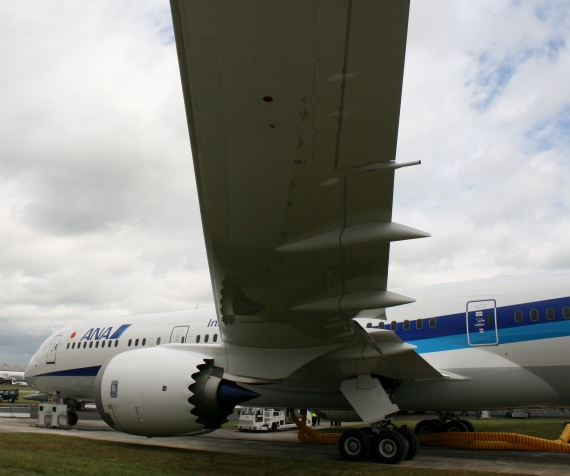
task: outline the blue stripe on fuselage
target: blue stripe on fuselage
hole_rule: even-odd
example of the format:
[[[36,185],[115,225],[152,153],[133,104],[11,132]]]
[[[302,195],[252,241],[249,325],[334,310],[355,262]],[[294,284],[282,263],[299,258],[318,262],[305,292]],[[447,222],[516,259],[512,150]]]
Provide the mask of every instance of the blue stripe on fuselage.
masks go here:
[[[96,376],[101,366],[92,366],[94,367],[77,368],[46,373],[37,375],[36,377],[46,376],[53,377],[73,376],[76,377],[92,377]]]
[[[499,344],[504,344],[559,337],[570,336],[570,320],[563,317],[562,311],[563,307],[570,307],[570,297],[500,307],[496,309]],[[436,328],[429,328],[429,318],[422,319],[423,323],[422,329],[416,329],[416,320],[410,320],[410,330],[403,330],[403,321],[397,324],[396,334],[404,341],[417,346],[417,352],[422,353],[468,348],[466,325],[466,312],[436,317]],[[545,311],[550,308],[554,309],[555,315],[554,320],[547,320]],[[533,308],[537,310],[539,317],[537,321],[530,321],[530,312]],[[522,322],[515,322],[515,311],[520,311],[524,314]]]

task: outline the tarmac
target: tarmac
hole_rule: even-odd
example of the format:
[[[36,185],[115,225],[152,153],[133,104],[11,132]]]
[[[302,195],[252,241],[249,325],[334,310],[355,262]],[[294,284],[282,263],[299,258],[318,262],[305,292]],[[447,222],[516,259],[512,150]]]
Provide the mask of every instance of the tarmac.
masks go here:
[[[52,429],[35,426],[36,420],[25,418],[0,418],[0,433],[42,433],[109,441],[207,451],[290,458],[293,453],[297,458],[332,461],[339,460],[338,451],[335,445],[317,445],[301,443],[297,438],[297,432],[293,430],[270,433],[239,432],[233,429],[222,429],[200,435],[163,438],[150,438],[123,434],[112,429],[99,419],[96,411],[88,410],[79,413],[80,420],[76,428],[70,429]],[[418,455],[414,460],[401,463],[400,467],[442,469],[458,471],[467,470],[482,472],[497,472],[507,474],[521,474],[555,476],[567,476],[570,472],[570,454],[546,452],[490,451],[474,451],[439,448],[422,447]],[[379,464],[371,460],[363,463],[345,463],[348,464]],[[328,422],[320,427],[327,428]]]

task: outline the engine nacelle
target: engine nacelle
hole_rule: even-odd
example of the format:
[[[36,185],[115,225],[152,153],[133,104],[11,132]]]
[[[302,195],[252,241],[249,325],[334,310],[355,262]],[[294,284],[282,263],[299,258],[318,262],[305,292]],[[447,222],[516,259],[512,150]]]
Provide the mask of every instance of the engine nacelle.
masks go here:
[[[218,428],[227,421],[227,417],[238,403],[255,398],[259,395],[222,378],[223,370],[214,366],[213,358],[193,352],[162,347],[153,347],[125,352],[117,355],[105,363],[98,372],[94,388],[96,406],[103,420],[113,428],[126,433],[147,436],[171,436]]]

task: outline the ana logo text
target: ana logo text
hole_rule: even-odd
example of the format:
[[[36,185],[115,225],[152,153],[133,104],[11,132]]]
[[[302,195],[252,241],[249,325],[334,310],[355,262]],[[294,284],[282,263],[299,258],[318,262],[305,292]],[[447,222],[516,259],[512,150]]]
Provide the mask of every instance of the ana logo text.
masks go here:
[[[132,324],[123,324],[113,332],[113,327],[94,328],[90,329],[85,333],[81,339],[81,341],[85,340],[89,341],[93,340],[110,339],[118,339]]]

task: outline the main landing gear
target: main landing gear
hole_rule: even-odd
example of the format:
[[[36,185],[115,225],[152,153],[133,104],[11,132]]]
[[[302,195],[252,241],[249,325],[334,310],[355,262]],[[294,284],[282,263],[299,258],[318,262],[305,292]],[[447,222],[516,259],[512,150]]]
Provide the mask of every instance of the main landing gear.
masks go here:
[[[349,461],[362,461],[369,458],[375,458],[380,462],[386,464],[397,464],[404,460],[412,460],[416,455],[419,449],[419,441],[416,435],[409,429],[404,426],[398,429],[389,419],[381,422],[372,424],[372,426],[357,430],[348,430],[342,434],[338,444],[339,451],[342,459]]]
[[[452,413],[448,414],[442,413],[439,419],[421,420],[416,426],[414,431],[416,435],[451,432],[475,432],[475,428],[470,421],[460,419]]]

